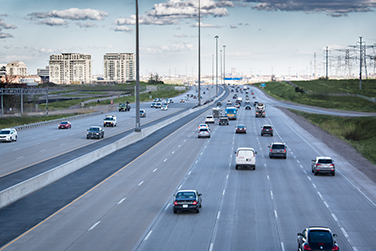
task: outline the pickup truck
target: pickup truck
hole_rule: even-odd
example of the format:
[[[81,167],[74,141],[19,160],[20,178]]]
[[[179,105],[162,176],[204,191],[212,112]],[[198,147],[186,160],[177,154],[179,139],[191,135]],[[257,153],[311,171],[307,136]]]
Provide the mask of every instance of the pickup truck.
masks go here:
[[[220,116],[219,119],[219,125],[229,125],[229,118],[226,116]]]

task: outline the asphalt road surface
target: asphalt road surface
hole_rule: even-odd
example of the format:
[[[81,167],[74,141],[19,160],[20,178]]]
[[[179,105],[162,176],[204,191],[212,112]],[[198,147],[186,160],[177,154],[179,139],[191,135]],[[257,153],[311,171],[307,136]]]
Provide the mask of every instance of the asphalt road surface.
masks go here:
[[[296,234],[308,226],[316,225],[329,227],[338,235],[337,240],[341,250],[356,250],[363,251],[374,250],[375,243],[376,199],[375,185],[332,150],[298,125],[276,107],[275,103],[255,89],[257,100],[266,104],[266,118],[255,118],[254,110],[245,110],[243,105],[238,112],[238,119],[230,122],[229,126],[210,125],[212,135],[210,139],[197,138],[197,127],[211,110],[197,113],[187,120],[161,130],[141,142],[125,148],[100,160],[56,183],[57,187],[46,192],[50,197],[55,195],[55,201],[49,202],[51,207],[65,199],[64,204],[47,217],[36,219],[37,223],[8,242],[0,250],[272,250],[297,250]],[[203,205],[200,213],[172,213],[172,195],[179,189],[195,189],[202,193]],[[23,211],[27,207],[39,208],[35,204],[43,204],[44,193],[38,196],[36,191],[34,199],[30,196],[0,211],[0,225],[11,222],[15,225],[26,219],[12,218],[16,210]],[[98,182],[95,186],[82,189],[79,197],[71,200],[60,197],[77,189],[70,186],[70,181],[80,178],[91,179],[99,172],[111,167],[117,167],[118,171],[110,172],[105,180]],[[236,169],[234,151],[241,146],[253,147],[257,152],[256,170]],[[319,155],[330,156],[335,160],[337,169],[336,176],[324,175],[313,176],[310,167],[311,159]],[[284,142],[288,145],[287,159],[269,159],[267,146],[272,142]],[[273,137],[259,135],[263,124],[270,124],[276,129]],[[247,126],[247,134],[235,134],[235,125],[241,123]],[[38,212],[29,209],[25,218],[38,218]],[[130,152],[142,154],[132,160],[125,159]],[[244,102],[246,94],[240,94]],[[234,101],[231,94],[227,99]]]

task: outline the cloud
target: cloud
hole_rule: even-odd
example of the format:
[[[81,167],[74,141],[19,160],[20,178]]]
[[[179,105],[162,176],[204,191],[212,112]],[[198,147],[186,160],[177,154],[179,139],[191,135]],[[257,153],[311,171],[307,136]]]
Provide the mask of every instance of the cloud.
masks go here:
[[[278,11],[301,11],[309,13],[321,12],[326,13],[330,16],[335,17],[347,16],[350,12],[370,12],[374,11],[370,8],[376,8],[376,0],[343,0],[339,1],[317,0],[244,0],[245,2],[252,3],[256,3],[252,8],[257,10]]]
[[[238,28],[238,26],[236,25],[231,25],[230,23],[230,28],[233,29]]]
[[[5,45],[4,47],[5,49],[9,49],[13,46],[11,45]]]
[[[14,37],[12,34],[0,32],[0,39],[10,38]]]
[[[133,29],[126,26],[120,26],[113,28],[114,31],[119,32],[132,32],[133,30]]]
[[[203,28],[221,28],[222,26],[210,24],[206,24],[200,23],[200,27]],[[198,23],[194,23],[196,24],[192,24],[191,27],[198,27]]]
[[[48,54],[48,55],[57,53],[57,51],[53,49],[49,48],[43,48],[36,47],[32,48],[33,52],[36,52],[34,51],[44,54]]]
[[[51,26],[63,26],[68,24],[68,22],[62,19],[58,18],[49,18],[51,19],[44,20],[39,22],[39,24],[45,24]]]
[[[17,29],[17,26],[10,24],[5,23],[5,22],[1,17],[0,20],[0,31],[1,29],[1,28],[8,29]]]
[[[76,25],[80,27],[81,28],[92,28],[97,26],[93,23],[89,21],[85,22],[87,23],[77,22],[76,21]]]
[[[196,19],[198,16],[198,0],[170,0],[162,3],[154,4],[152,10],[148,11],[143,15],[139,16],[139,24],[150,25],[175,25],[179,24],[179,21],[183,19]],[[202,18],[207,17],[220,17],[230,15],[225,7],[234,7],[234,5],[231,1],[219,0],[221,1],[207,0],[201,0],[200,5],[200,15]],[[116,25],[135,25],[135,15],[131,16],[126,18],[120,18],[115,20],[114,23]]]
[[[191,44],[185,43],[183,44],[174,44],[169,46],[165,45],[150,47],[142,47],[139,49],[143,52],[145,52],[151,54],[165,54],[169,52],[171,52],[175,53],[181,51],[189,51],[193,50],[194,46]]]
[[[92,9],[86,9],[70,8],[70,9],[59,11],[55,10],[48,12],[33,12],[27,15],[29,16],[37,18],[57,18],[73,20],[103,20],[108,16],[108,12]]]

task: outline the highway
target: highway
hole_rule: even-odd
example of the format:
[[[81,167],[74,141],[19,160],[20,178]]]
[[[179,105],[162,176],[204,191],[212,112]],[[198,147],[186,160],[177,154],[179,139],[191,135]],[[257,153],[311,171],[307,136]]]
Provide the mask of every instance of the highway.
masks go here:
[[[376,185],[339,155],[335,150],[328,147],[298,125],[276,107],[279,103],[270,99],[254,88],[256,99],[266,104],[266,118],[255,118],[253,110],[245,110],[243,105],[238,112],[238,119],[230,122],[229,126],[210,125],[212,136],[208,139],[197,139],[197,127],[211,110],[203,110],[177,126],[169,126],[139,143],[134,144],[104,158],[59,184],[54,184],[59,188],[48,191],[56,196],[54,203],[64,200],[64,206],[59,207],[48,217],[38,219],[38,213],[30,209],[24,218],[37,218],[34,222],[39,222],[3,246],[0,250],[214,250],[297,250],[296,234],[311,225],[327,226],[338,235],[337,240],[341,250],[374,250],[375,243],[376,199]],[[179,189],[195,189],[203,194],[203,206],[200,213],[173,213],[171,205],[174,193]],[[93,187],[87,187],[74,199],[62,199],[63,194],[72,192],[68,182],[76,178],[88,179],[98,171],[107,168],[117,169]],[[256,170],[235,170],[235,160],[234,151],[241,146],[253,147],[257,152]],[[330,156],[335,160],[337,169],[336,176],[322,175],[314,176],[310,169],[310,160],[319,155]],[[272,142],[285,142],[288,147],[287,159],[269,159],[267,146]],[[18,210],[28,207],[39,208],[35,204],[43,201],[43,193],[38,197],[20,200]],[[274,137],[259,135],[263,124],[272,124],[275,130]],[[247,134],[234,134],[235,125],[241,123],[247,125]],[[5,222],[4,215],[17,214],[8,208],[0,210],[0,226]],[[129,152],[142,154],[131,160],[125,160]],[[77,144],[85,138],[83,129],[77,132],[81,137]],[[123,130],[134,126],[134,121],[124,126]],[[7,217],[16,226],[18,218]],[[32,129],[34,135],[42,135],[37,129]],[[49,156],[42,154],[46,158],[59,154],[57,150]],[[235,101],[231,93],[226,99]],[[20,141],[9,146],[16,147]],[[240,94],[244,101],[246,94]]]

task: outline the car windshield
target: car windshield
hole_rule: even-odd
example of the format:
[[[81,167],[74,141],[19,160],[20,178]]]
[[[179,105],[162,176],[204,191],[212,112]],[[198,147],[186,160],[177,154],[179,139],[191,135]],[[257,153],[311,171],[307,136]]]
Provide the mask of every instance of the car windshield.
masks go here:
[[[272,149],[283,149],[286,147],[283,145],[278,145],[274,144],[272,147]]]
[[[200,132],[204,132],[202,131],[206,132],[209,130],[206,128],[200,128]]]
[[[0,134],[10,134],[10,130],[2,130],[1,129]]]
[[[99,128],[97,127],[92,127],[88,130],[93,131],[99,131]]]
[[[113,118],[111,117],[106,117],[105,120],[111,120],[112,122]]]
[[[240,128],[244,128],[246,126],[242,125],[239,125],[236,127]]]
[[[176,196],[176,198],[195,198],[196,196],[194,192],[179,192]]]
[[[320,243],[331,244],[332,242],[332,237],[331,233],[327,231],[317,230],[311,230],[309,233],[309,239],[310,243]]]
[[[271,126],[264,126],[264,129],[271,129]]]
[[[332,160],[330,159],[320,159],[319,158],[318,163],[327,164],[331,164],[332,162]]]
[[[68,124],[68,122],[61,122],[61,124]]]

